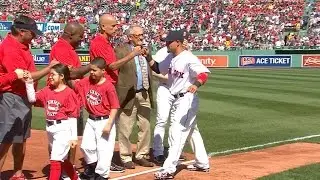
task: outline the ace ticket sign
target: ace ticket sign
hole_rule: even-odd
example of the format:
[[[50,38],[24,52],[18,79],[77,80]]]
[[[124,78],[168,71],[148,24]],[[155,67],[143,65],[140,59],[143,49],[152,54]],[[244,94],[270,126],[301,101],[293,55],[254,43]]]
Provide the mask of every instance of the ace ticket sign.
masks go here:
[[[228,56],[224,55],[207,55],[209,56],[199,55],[201,56],[197,56],[202,63],[204,65],[209,68],[218,67],[228,67]]]
[[[302,67],[320,67],[320,55],[302,55]]]
[[[239,56],[239,61],[238,63],[239,67],[291,67],[292,60],[292,56],[286,55],[254,55],[250,56],[244,55],[246,56]]]

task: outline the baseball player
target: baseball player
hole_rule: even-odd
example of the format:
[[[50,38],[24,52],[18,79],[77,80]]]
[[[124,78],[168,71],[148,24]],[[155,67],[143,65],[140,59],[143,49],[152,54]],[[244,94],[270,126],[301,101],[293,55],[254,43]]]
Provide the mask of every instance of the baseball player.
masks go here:
[[[91,69],[90,76],[83,79],[75,83],[75,90],[81,97],[81,101],[89,114],[85,127],[81,147],[87,165],[84,171],[80,176],[81,179],[89,179],[93,178],[96,180],[101,180],[108,179],[110,171],[111,162],[113,155],[116,134],[115,119],[119,107],[119,103],[116,91],[112,83],[107,80],[104,75],[106,66],[105,60],[101,58],[95,58],[90,63]]]
[[[61,170],[67,173],[71,180],[78,180],[78,176],[71,162],[67,159],[70,148],[77,146],[77,118],[79,115],[79,105],[77,96],[71,88],[66,85],[70,77],[69,69],[66,65],[58,64],[53,66],[49,77],[50,85],[41,90],[36,93],[35,92],[32,79],[26,81],[27,96],[30,103],[36,103],[36,106],[44,107],[46,114],[46,128],[51,151],[50,156],[50,175],[49,180],[59,180],[61,175]]]
[[[163,142],[165,130],[165,126],[167,122],[167,121],[170,114],[170,119],[172,120],[174,116],[174,108],[171,108],[174,98],[171,94],[167,85],[168,75],[166,74],[167,75],[158,74],[153,72],[153,76],[157,78],[159,81],[159,85],[157,91],[157,110],[156,123],[154,131],[153,152],[155,164],[162,165],[165,160]],[[157,63],[161,63],[167,56],[172,56],[172,53],[168,52],[168,48],[166,46],[162,48],[155,54],[155,59],[154,59]],[[187,40],[185,39],[183,43],[184,48],[187,50],[188,44]],[[182,154],[179,158],[179,160],[185,160],[185,158]],[[164,41],[166,36],[164,34],[161,40]]]
[[[191,136],[191,143],[194,149],[195,155],[195,164],[191,165],[186,168],[189,170],[202,171],[206,172],[209,171],[209,160],[199,131],[197,127],[196,115],[198,108],[198,104],[199,100],[197,96],[197,91],[199,87],[205,83],[208,77],[209,70],[200,62],[198,58],[188,51],[183,48],[183,41],[186,35],[184,30],[180,30],[176,31],[170,31],[166,39],[166,44],[169,52],[171,52],[173,56],[167,56],[162,63],[158,63],[152,59],[151,55],[147,53],[148,54],[147,59],[153,70],[157,73],[168,74],[168,85],[170,93],[175,99],[173,102],[172,106],[175,110],[173,121],[169,130],[169,141],[170,147],[168,156],[164,163],[162,168],[159,172],[155,173],[155,179],[168,179],[173,178],[175,173],[177,164],[188,136]]]

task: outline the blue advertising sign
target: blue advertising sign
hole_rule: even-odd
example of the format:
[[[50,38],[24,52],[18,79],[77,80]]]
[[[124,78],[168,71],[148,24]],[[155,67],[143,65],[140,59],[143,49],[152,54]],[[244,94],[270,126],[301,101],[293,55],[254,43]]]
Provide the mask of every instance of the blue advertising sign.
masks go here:
[[[41,32],[45,32],[46,27],[46,23],[37,23],[37,27]]]
[[[33,55],[34,63],[37,65],[48,65],[49,63],[49,54],[36,54],[38,55]]]
[[[13,23],[14,22],[8,21],[0,21],[0,31],[9,31]]]
[[[61,29],[61,24],[59,23],[37,23],[37,28],[44,33],[47,32],[59,32]]]
[[[244,56],[239,56],[239,61],[238,63],[239,67],[291,67],[292,57],[293,56],[287,55],[242,55]]]

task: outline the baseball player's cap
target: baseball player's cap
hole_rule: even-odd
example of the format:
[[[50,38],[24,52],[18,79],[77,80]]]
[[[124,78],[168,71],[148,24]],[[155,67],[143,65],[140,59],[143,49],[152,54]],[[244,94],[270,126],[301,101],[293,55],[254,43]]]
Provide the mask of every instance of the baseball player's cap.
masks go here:
[[[186,30],[182,29],[183,30],[177,30],[169,31],[169,32],[166,38],[165,37],[165,41],[169,42],[172,41],[183,41],[188,38],[188,32]]]
[[[19,29],[24,29],[29,30],[36,34],[37,35],[42,35],[43,33],[39,30],[38,29],[35,21],[31,18],[27,16],[21,15],[16,19],[14,21],[13,26]]]

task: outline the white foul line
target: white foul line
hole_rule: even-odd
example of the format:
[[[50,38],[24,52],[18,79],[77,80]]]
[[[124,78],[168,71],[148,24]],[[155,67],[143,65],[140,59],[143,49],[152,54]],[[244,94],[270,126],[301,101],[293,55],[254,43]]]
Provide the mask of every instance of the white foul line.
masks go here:
[[[258,148],[282,143],[287,142],[292,142],[301,140],[308,139],[316,137],[320,137],[320,134],[316,134],[318,135],[312,135],[300,137],[290,139],[279,141],[272,142],[258,145],[251,146],[240,148],[228,150],[217,152],[213,152],[208,154],[209,158],[210,157],[217,155],[224,154],[228,153],[241,151]],[[145,170],[147,171],[142,171],[137,173],[131,174],[128,175],[115,178],[110,179],[113,180],[120,180],[124,179],[141,175],[157,171],[161,170],[161,168],[154,168],[156,169]],[[191,161],[187,161],[180,163],[183,164],[189,164],[194,162],[194,160],[189,160]]]

